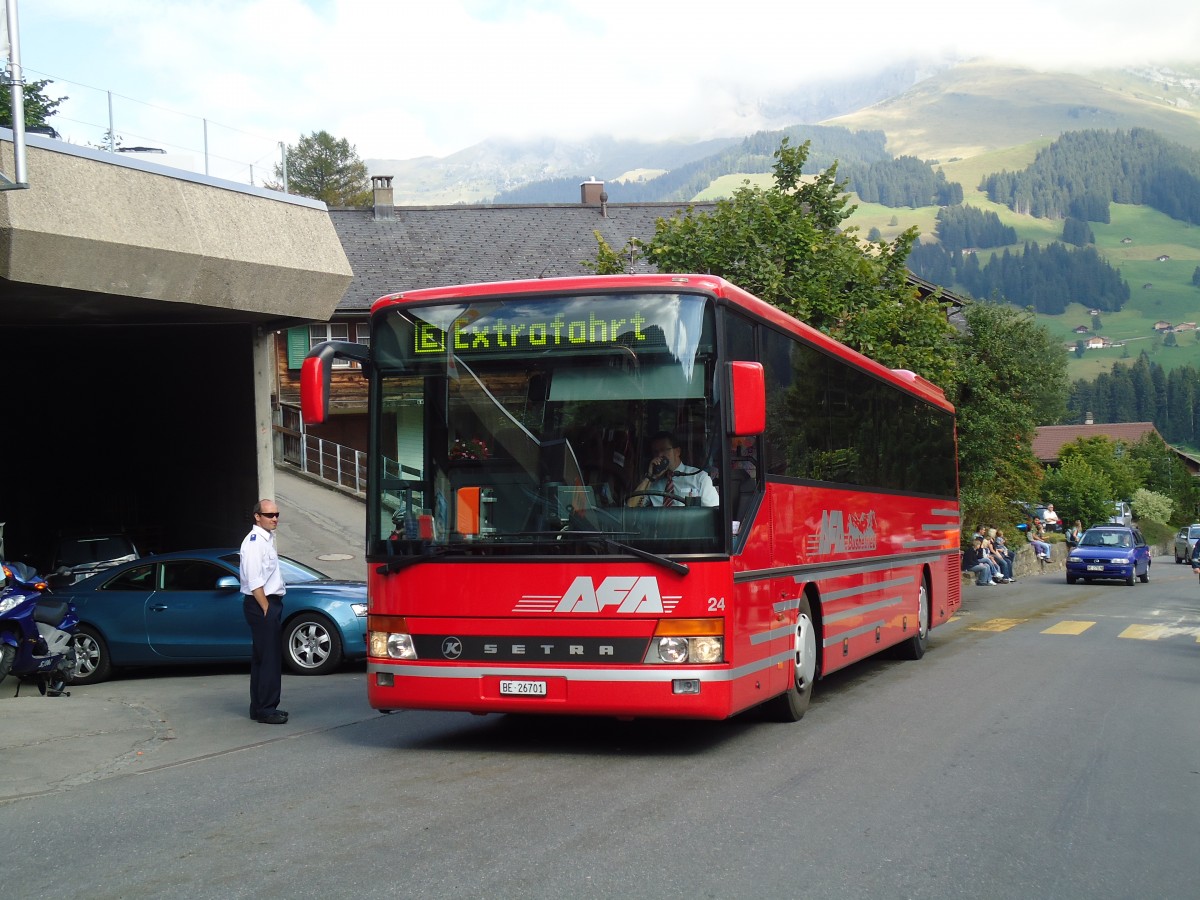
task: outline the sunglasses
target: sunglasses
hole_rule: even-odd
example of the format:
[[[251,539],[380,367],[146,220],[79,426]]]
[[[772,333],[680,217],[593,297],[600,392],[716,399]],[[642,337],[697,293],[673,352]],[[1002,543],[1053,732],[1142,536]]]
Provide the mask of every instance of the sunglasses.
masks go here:
[[[268,518],[276,519],[280,516],[279,512],[274,512],[272,513],[259,513],[255,514]]]

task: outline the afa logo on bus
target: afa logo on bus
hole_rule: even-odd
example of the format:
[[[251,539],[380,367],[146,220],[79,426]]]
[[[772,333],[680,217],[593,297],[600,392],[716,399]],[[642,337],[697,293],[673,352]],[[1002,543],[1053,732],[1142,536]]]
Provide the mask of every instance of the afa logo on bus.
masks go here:
[[[590,576],[581,575],[576,577],[553,609],[557,613],[596,613],[615,608],[617,613],[649,613],[660,614],[671,611],[678,603],[679,597],[670,597],[665,604],[657,578],[653,576],[607,576],[597,584]]]

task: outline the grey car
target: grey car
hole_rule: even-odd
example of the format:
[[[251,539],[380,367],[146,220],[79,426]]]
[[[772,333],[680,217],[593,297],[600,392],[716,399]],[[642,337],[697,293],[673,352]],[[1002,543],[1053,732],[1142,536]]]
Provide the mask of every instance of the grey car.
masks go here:
[[[1192,524],[1181,529],[1176,535],[1174,541],[1174,556],[1176,564],[1186,563],[1190,561],[1196,544],[1200,537],[1200,524]]]

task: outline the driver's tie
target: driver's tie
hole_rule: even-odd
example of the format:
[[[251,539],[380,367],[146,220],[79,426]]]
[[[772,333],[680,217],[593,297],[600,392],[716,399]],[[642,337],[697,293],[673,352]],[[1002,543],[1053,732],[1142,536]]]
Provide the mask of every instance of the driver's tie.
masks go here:
[[[669,470],[666,474],[665,488],[665,492],[671,499],[664,499],[664,506],[670,505],[674,505],[677,501],[672,498],[676,497],[673,479],[673,472]]]

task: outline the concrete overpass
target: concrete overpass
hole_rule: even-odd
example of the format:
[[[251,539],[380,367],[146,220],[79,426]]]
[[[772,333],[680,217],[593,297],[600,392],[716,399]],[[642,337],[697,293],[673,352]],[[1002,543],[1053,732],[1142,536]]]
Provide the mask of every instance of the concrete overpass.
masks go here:
[[[0,521],[5,521],[8,553],[40,555],[56,533],[71,530],[129,529],[153,550],[239,542],[249,522],[246,512],[257,497],[273,494],[272,417],[272,332],[302,322],[328,320],[351,279],[351,270],[323,203],[223,181],[30,134],[26,136],[27,189],[0,191]],[[13,171],[13,133],[0,128],[0,171]]]

